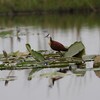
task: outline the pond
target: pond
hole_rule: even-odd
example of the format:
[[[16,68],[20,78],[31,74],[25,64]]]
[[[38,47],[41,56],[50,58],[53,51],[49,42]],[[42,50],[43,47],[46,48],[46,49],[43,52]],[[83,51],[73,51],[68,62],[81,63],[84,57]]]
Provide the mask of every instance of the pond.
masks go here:
[[[62,14],[64,15],[40,15],[20,16],[11,17],[13,16],[3,17],[2,15],[0,18],[0,55],[4,49],[7,53],[19,51],[21,52],[25,52],[27,51],[25,45],[27,43],[29,43],[34,50],[51,50],[48,43],[49,42],[48,38],[45,38],[46,35],[49,34],[51,35],[53,39],[58,41],[65,45],[65,46],[69,46],[76,41],[82,41],[85,47],[86,53],[88,55],[100,54],[100,15],[90,14],[88,15],[84,14],[76,14],[68,15]],[[48,78],[42,77],[38,77],[38,75],[34,75],[36,76],[30,81],[27,79],[29,74],[30,70],[22,70],[18,71],[14,71],[10,74],[15,75],[17,79],[13,81],[9,82],[7,86],[5,86],[5,82],[3,81],[0,82],[0,89],[1,99],[4,100],[33,100],[86,100],[99,100],[100,96],[99,94],[100,88],[99,86],[100,82],[99,75],[93,71],[86,71],[85,75],[83,76],[77,76],[73,74],[66,76],[60,80],[56,81],[53,87],[49,87],[50,83],[50,79]],[[9,73],[9,71],[5,70],[7,71],[0,71],[0,78],[6,78]],[[93,66],[93,62],[88,62],[90,63],[86,63],[86,67],[88,68],[92,68]],[[54,71],[50,69],[46,70],[43,70],[37,73],[34,74],[37,74],[44,73],[50,71]],[[69,73],[71,73],[70,70]]]

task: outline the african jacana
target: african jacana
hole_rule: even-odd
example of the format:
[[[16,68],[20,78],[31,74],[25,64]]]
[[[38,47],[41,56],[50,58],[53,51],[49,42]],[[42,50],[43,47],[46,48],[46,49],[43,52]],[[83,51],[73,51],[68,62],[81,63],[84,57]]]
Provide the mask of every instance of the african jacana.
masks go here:
[[[50,37],[50,43],[49,44],[52,49],[56,51],[60,51],[58,52],[63,51],[67,51],[68,50],[64,45],[57,41],[54,41],[49,34],[45,37]]]

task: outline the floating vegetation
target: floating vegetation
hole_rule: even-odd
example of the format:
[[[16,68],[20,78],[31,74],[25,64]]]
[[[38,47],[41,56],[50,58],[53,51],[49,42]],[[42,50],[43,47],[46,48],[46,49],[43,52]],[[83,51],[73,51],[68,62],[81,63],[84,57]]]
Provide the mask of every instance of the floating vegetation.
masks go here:
[[[32,49],[31,51],[31,46],[28,44],[26,44],[26,47],[29,52],[36,61],[41,62],[39,61],[44,61],[45,60],[44,56],[40,53]]]
[[[68,50],[69,51],[65,53],[65,57],[76,57],[81,58],[83,54],[84,56],[85,52],[85,48],[82,42],[76,42],[70,46]]]
[[[11,35],[12,33],[11,29],[9,32],[9,30],[7,31],[0,32],[0,37],[5,37],[7,35]]]
[[[9,54],[7,54],[6,50],[5,52],[4,50],[2,55],[0,55],[1,61],[4,63],[0,64],[0,70],[15,70],[26,69],[30,69],[35,68],[33,69],[42,68],[40,69],[47,68],[65,68],[72,65],[72,64],[80,66],[78,67],[81,68],[85,68],[84,64],[85,66],[85,63],[83,62],[88,60],[87,57],[83,56],[84,52],[83,54],[82,52],[82,54],[78,56],[78,54],[81,54],[79,53],[84,51],[83,50],[85,51],[85,48],[83,44],[81,43],[83,42],[75,42],[74,44],[70,46],[68,51],[64,52],[63,53],[64,56],[60,56],[59,53],[50,53],[47,51],[46,50],[38,51],[33,50],[29,44],[26,44],[26,49],[27,47],[28,52],[24,53],[25,52],[18,52],[20,51],[13,52]],[[93,61],[94,56],[90,58],[92,59]],[[85,58],[83,60],[82,56],[83,57]],[[77,57],[74,56],[77,55]],[[77,50],[76,48],[77,46]],[[73,52],[70,52],[71,51]]]
[[[86,71],[93,70],[97,71],[100,69],[90,68],[86,68],[86,63],[84,62],[93,61],[94,61],[94,66],[92,67],[97,67],[97,65],[100,61],[100,56],[96,55],[85,55],[85,48],[82,42],[80,41],[81,42],[76,42],[69,46],[68,51],[63,52],[62,51],[63,55],[62,57],[59,53],[53,52],[50,53],[50,51],[44,50],[36,51],[31,48],[30,44],[26,44],[26,49],[27,47],[28,52],[20,52],[18,51],[10,53],[9,54],[5,51],[2,52],[4,53],[0,55],[0,62],[3,62],[1,63],[0,64],[0,70],[16,70],[31,69],[30,74],[29,72],[28,80],[31,80],[33,77],[34,73],[41,71],[41,70],[50,68],[55,69],[60,69],[53,72],[46,73],[40,74],[40,77],[48,77],[52,80],[52,84],[54,84],[55,81],[60,79],[64,77],[64,76],[71,75],[66,72],[70,71],[77,76],[84,76]],[[5,80],[5,85],[7,85],[9,81],[15,80],[15,77],[10,77],[10,75],[8,75],[7,79],[3,79],[1,80]],[[100,64],[98,66],[99,67]]]
[[[94,68],[98,68],[100,65],[100,55],[99,55],[95,57],[93,66]]]

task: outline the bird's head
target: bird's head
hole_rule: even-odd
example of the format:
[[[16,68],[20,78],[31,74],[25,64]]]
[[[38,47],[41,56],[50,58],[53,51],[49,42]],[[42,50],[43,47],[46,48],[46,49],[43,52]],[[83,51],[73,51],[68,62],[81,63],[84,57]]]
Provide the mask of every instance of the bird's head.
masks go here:
[[[51,37],[50,34],[48,34],[44,37],[46,38],[50,38]]]
[[[51,45],[52,40],[53,41],[51,36],[49,35],[51,34],[48,34],[44,37],[46,38],[50,38],[49,46],[50,45]]]

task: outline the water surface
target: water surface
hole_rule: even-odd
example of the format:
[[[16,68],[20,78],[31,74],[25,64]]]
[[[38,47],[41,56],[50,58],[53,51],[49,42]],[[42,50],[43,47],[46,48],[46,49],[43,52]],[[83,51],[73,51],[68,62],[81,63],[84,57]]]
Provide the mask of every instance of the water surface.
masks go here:
[[[4,17],[0,17],[0,28],[1,26],[0,33],[0,52],[1,54],[3,49],[4,50],[9,53],[10,52],[14,52],[19,50],[21,52],[26,52],[26,49],[25,45],[26,43],[30,43],[33,49],[38,50],[51,50],[51,49],[48,44],[48,39],[43,37],[49,33],[52,37],[53,39],[58,41],[65,45],[65,46],[69,46],[76,41],[82,41],[86,48],[86,54],[89,55],[96,54],[100,54],[100,16],[92,14],[88,15],[80,15],[75,15],[40,15],[30,16]],[[27,70],[23,70],[21,71],[15,71],[11,74],[17,76],[17,80],[11,82],[6,86],[4,85],[4,81],[1,81],[0,86],[1,90],[0,88],[1,99],[4,100],[34,100],[81,100],[99,100],[100,97],[99,93],[100,89],[99,84],[100,84],[100,80],[98,76],[97,77],[94,71],[87,71],[84,76],[80,77],[78,77],[72,74],[73,75],[66,76],[63,78],[55,82],[54,86],[52,88],[48,87],[50,83],[48,78],[44,78],[36,77],[34,78],[30,81],[27,80],[28,74],[31,71]],[[0,71],[0,77],[5,77],[8,75],[9,71]],[[89,62],[91,63],[87,63],[86,67],[93,67],[93,62]],[[47,72],[43,70],[43,71],[39,72],[42,73]],[[17,35],[17,30],[20,30],[18,34]]]

